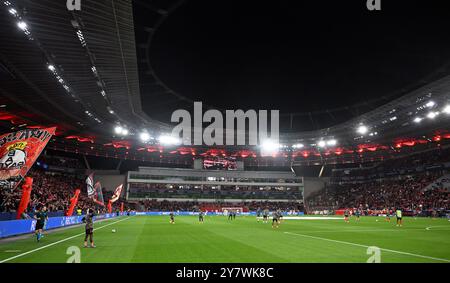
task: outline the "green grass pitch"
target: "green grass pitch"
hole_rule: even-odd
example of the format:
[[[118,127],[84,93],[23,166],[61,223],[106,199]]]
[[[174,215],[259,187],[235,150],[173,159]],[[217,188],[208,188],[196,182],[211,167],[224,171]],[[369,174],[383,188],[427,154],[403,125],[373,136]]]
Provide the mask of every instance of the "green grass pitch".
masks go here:
[[[95,240],[96,248],[82,248],[84,227],[80,226],[49,233],[38,244],[32,235],[24,239],[9,241],[0,241],[0,262],[53,263],[65,263],[71,255],[67,253],[67,249],[72,246],[80,247],[80,262],[85,263],[123,263],[146,262],[195,263],[218,262],[230,263],[315,262],[346,262],[365,263],[371,255],[367,253],[369,245],[380,248],[380,262],[392,263],[403,262],[409,263],[420,262],[441,263],[450,262],[450,222],[446,219],[405,218],[403,227],[395,227],[395,217],[389,224],[381,217],[362,217],[358,223],[353,217],[349,224],[341,220],[284,220],[278,229],[271,229],[271,219],[267,225],[251,216],[239,216],[233,221],[229,221],[223,216],[206,216],[204,224],[199,224],[196,216],[177,216],[175,224],[171,225],[167,216],[136,216],[118,218],[96,223]]]

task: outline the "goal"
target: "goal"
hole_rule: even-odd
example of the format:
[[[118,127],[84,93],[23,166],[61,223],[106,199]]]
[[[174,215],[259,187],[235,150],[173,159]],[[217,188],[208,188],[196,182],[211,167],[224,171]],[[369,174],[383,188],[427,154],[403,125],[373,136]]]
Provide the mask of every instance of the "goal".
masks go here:
[[[242,214],[243,210],[243,208],[241,207],[223,207],[221,208],[223,215],[228,215],[229,212],[234,211],[238,213],[236,214]]]

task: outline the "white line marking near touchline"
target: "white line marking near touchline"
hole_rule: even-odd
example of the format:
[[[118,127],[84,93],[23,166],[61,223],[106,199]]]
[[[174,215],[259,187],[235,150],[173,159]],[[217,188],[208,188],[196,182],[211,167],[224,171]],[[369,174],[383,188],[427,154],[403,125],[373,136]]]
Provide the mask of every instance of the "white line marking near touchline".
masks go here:
[[[319,237],[302,234],[295,233],[289,232],[283,232],[286,234],[294,235],[309,238],[325,241],[333,242],[338,243],[355,246],[366,248],[369,248],[370,246],[359,244],[348,242],[330,239]],[[427,256],[416,254],[405,252],[388,249],[382,248],[379,249],[388,252],[406,255],[422,258],[445,262],[450,262],[450,260],[446,259],[439,258]]]
[[[34,249],[18,255],[2,260],[0,262],[1,263],[7,262],[22,256],[41,250],[69,240],[80,236],[85,234],[84,232],[64,239],[58,241],[41,247]],[[125,218],[120,220],[119,220],[102,226],[94,229],[94,231],[98,230],[111,225],[121,222],[130,218]]]

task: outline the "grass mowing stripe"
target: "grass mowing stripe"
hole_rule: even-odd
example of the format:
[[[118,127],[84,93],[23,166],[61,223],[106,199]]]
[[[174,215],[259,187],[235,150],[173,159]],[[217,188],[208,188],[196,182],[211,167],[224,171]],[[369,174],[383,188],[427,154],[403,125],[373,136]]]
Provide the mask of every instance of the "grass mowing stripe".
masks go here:
[[[81,233],[76,235],[75,235],[58,241],[41,247],[31,250],[15,256],[5,259],[0,261],[0,263],[4,263],[9,261],[26,255],[55,245],[72,239],[80,236],[85,234],[86,233]],[[94,231],[101,229],[106,227],[123,221],[128,219],[130,218],[125,218],[114,222],[110,223],[107,224],[97,228],[94,228]]]
[[[308,235],[289,232],[283,232],[286,234],[294,235],[309,238],[320,240],[349,245],[367,248],[371,247],[370,246],[359,244],[348,242],[330,239],[314,236]],[[417,257],[434,260],[436,261],[449,262],[450,264],[450,260],[446,259],[439,258],[427,256],[416,254],[405,252],[388,249],[382,248],[378,248],[381,250],[389,252],[394,253],[412,256]]]

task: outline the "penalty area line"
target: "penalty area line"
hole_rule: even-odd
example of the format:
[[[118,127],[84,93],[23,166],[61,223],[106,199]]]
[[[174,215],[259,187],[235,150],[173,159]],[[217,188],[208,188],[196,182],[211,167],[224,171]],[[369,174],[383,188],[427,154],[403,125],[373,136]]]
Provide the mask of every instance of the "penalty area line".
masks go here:
[[[299,236],[303,237],[308,238],[325,241],[343,244],[349,245],[366,248],[369,248],[370,246],[359,244],[348,242],[336,240],[325,238],[314,236],[289,232],[283,232],[286,234]],[[379,248],[380,250],[388,252],[400,254],[405,255],[422,258],[445,262],[450,262],[450,260],[446,259],[439,258],[421,255],[412,253],[399,251],[390,249],[383,248]]]
[[[85,234],[84,231],[83,233],[77,234],[61,240],[46,245],[17,255],[0,261],[0,263],[4,263],[20,257],[24,256],[43,249],[50,247],[63,242],[67,241]],[[114,222],[110,223],[107,224],[97,228],[94,228],[94,231],[99,230],[106,227],[123,221],[128,219],[130,218],[125,218]]]

